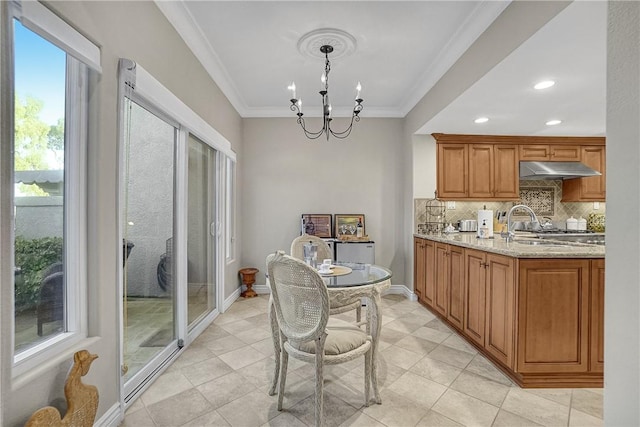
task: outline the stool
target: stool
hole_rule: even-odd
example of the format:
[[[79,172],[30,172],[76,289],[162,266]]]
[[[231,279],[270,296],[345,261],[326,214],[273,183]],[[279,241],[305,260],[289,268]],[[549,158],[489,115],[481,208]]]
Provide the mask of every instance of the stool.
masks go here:
[[[254,297],[258,295],[255,291],[252,290],[252,287],[255,282],[255,275],[260,271],[255,268],[244,268],[239,270],[239,274],[240,274],[242,278],[242,282],[247,288],[247,290],[241,293],[241,297],[249,298]]]

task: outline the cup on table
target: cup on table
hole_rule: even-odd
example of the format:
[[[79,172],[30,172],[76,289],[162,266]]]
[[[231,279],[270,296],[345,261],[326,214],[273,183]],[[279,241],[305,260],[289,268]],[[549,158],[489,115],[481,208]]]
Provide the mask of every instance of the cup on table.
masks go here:
[[[332,262],[332,260],[330,259],[323,259],[322,265],[326,265],[331,266]]]
[[[319,271],[322,273],[330,273],[331,271],[331,264],[322,262],[324,263],[319,266]]]

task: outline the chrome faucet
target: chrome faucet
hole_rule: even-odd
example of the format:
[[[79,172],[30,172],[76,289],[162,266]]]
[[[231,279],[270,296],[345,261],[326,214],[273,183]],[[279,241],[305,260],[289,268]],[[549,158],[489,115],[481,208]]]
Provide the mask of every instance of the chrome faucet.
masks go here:
[[[531,208],[526,205],[520,204],[521,205],[516,205],[512,207],[509,211],[507,215],[507,229],[506,234],[501,232],[501,236],[504,237],[507,242],[513,241],[515,237],[515,231],[511,229],[513,225],[511,221],[511,216],[514,211],[521,208],[528,211],[532,223],[537,223],[538,221],[536,216],[534,212]]]

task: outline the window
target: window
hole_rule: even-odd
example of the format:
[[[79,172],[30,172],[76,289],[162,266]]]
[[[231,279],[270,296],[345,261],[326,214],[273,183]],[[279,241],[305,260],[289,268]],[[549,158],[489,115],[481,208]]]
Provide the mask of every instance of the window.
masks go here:
[[[3,229],[12,230],[11,258],[2,260],[2,267],[13,271],[14,305],[2,307],[13,311],[14,325],[13,338],[14,374],[19,374],[47,360],[52,354],[86,336],[86,302],[85,275],[86,232],[85,227],[86,207],[85,194],[87,90],[88,63],[99,72],[99,52],[96,47],[38,2],[11,3],[7,45],[12,47],[12,54],[7,56],[14,72],[2,76],[2,84],[13,89],[2,94],[14,94],[13,111],[7,115],[13,118],[12,139],[2,150],[1,156],[10,158],[11,167],[1,172],[13,184],[13,188],[2,188],[2,192],[12,194],[12,213],[0,216]]]
[[[235,194],[235,163],[232,159],[227,157],[226,160],[226,176],[225,180],[226,184],[226,204],[225,202],[226,210],[226,245],[226,259],[228,263],[235,259],[235,242],[236,238],[235,233],[235,205],[236,201]]]

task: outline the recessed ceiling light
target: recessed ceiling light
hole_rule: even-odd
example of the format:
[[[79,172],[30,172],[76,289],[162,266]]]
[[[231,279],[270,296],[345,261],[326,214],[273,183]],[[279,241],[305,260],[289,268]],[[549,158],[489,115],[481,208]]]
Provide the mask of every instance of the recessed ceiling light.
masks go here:
[[[476,119],[475,118],[474,123],[481,124],[479,123],[484,123],[490,120],[486,117],[480,117]]]
[[[547,81],[542,81],[538,83],[533,88],[539,90],[548,88],[554,85],[555,85],[555,81],[549,80],[545,80]]]
[[[563,122],[560,120],[550,120],[545,123],[546,125],[551,126],[557,125]]]

